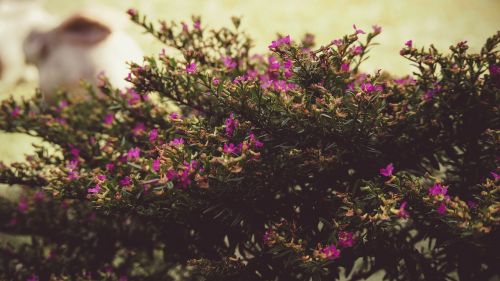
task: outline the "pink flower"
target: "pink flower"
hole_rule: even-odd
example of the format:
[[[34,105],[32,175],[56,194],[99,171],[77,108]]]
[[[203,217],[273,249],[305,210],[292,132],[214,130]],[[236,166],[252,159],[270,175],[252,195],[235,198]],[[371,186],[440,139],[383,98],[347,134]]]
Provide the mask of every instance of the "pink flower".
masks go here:
[[[113,171],[114,169],[114,164],[112,163],[107,163],[105,166],[106,170],[109,171]]]
[[[282,44],[289,45],[291,44],[291,39],[289,35],[286,36],[278,39],[279,40],[272,41],[272,43],[267,47],[271,50],[279,48]]]
[[[135,148],[131,148],[127,153],[127,157],[129,160],[132,159],[136,159],[140,157],[140,148],[136,147]]]
[[[353,26],[354,31],[355,29],[355,34],[365,34],[365,33],[362,29],[358,29],[354,23]]]
[[[354,243],[353,234],[352,232],[344,231],[340,231],[338,235],[338,242],[340,246],[345,247],[352,247]]]
[[[233,113],[231,113],[229,119],[228,117],[225,121],[225,132],[227,136],[232,137],[234,132],[234,128],[235,130],[239,124],[238,120],[235,119]]]
[[[254,148],[258,149],[263,147],[265,145],[262,142],[257,139],[253,133],[250,133],[249,137],[250,143]]]
[[[340,250],[338,250],[336,246],[332,244],[332,245],[324,247],[320,251],[321,254],[325,255],[325,258],[331,260],[337,259],[340,255]]]
[[[412,48],[413,44],[412,40],[409,40],[405,42],[405,44],[408,48]]]
[[[341,46],[343,43],[343,39],[334,39],[334,41],[333,39],[331,43],[334,45],[339,46]]]
[[[39,279],[37,275],[33,274],[27,279],[25,280],[28,281],[38,281]]]
[[[136,9],[132,8],[130,8],[127,10],[127,14],[131,16],[132,17],[138,16],[137,15],[138,13]]]
[[[119,183],[122,186],[127,186],[132,184],[132,181],[130,177],[128,176],[126,176],[120,180]]]
[[[497,173],[493,171],[493,172],[490,173],[493,177],[495,181],[499,180],[500,178],[500,174]]]
[[[437,210],[437,212],[441,215],[445,214],[446,210],[446,206],[444,202],[441,202]]]
[[[230,143],[229,145],[226,143],[225,143],[223,148],[223,152],[226,154],[232,154],[237,155],[240,151],[240,150],[239,146],[235,146],[234,144]]]
[[[144,123],[137,123],[133,129],[133,131],[132,129],[134,135],[136,136],[140,135],[144,131],[145,127]]]
[[[354,55],[358,55],[362,53],[363,51],[363,47],[358,45],[359,46],[356,46],[350,49],[351,53]]]
[[[160,168],[161,164],[160,159],[155,159],[154,161],[153,159],[152,165],[152,169],[154,172],[158,172]]]
[[[135,90],[131,89],[128,90],[128,95],[129,97],[127,101],[128,103],[128,105],[133,105],[137,104],[141,101],[141,97]]]
[[[111,114],[107,114],[104,119],[104,124],[107,125],[111,125],[114,121],[114,113],[109,113]]]
[[[172,120],[176,120],[180,119],[180,115],[177,113],[175,112],[173,112],[169,114],[169,118]]]
[[[468,200],[467,203],[468,207],[472,209],[475,209],[477,207],[477,203],[476,202],[472,200]]]
[[[93,194],[97,193],[101,190],[101,186],[98,184],[96,184],[93,188],[89,188],[87,191],[89,192],[87,193]]]
[[[397,215],[398,217],[406,219],[409,218],[409,214],[406,210],[407,202],[405,201],[403,201],[400,206],[399,211],[398,209]]]
[[[101,174],[99,175],[97,175],[96,178],[98,181],[102,182],[106,180],[106,176]]]
[[[185,141],[184,140],[183,138],[174,138],[169,144],[172,146],[177,146],[175,147],[183,145]]]
[[[25,198],[21,198],[23,199],[20,199],[18,203],[17,210],[22,213],[26,213],[28,210],[29,204],[28,206],[28,202]]]
[[[16,108],[15,106],[11,112],[11,116],[14,118],[18,117],[20,115],[21,111],[21,109],[20,108],[16,106]]]
[[[268,58],[269,70],[271,71],[278,70],[280,68],[280,64],[277,59],[273,56],[271,56]]]
[[[189,32],[189,29],[187,24],[183,22],[181,22],[182,28],[184,33],[185,32]]]
[[[446,195],[447,191],[447,188],[442,186],[440,183],[436,183],[428,190],[430,195],[435,196],[442,195]]]
[[[190,63],[188,64],[187,64],[185,69],[188,74],[191,74],[196,72],[197,68],[197,67],[196,63]]]
[[[158,130],[159,129],[155,128],[151,130],[149,134],[149,141],[152,142],[156,140],[158,136]]]
[[[220,79],[216,77],[215,76],[212,80],[212,82],[214,86],[218,86],[220,82]]]
[[[45,198],[45,193],[42,191],[37,191],[34,195],[34,200],[38,202],[43,201]]]
[[[392,175],[394,168],[393,163],[388,164],[385,168],[381,168],[379,172],[380,172],[380,174],[386,177],[388,177],[392,176]]]
[[[342,72],[348,72],[349,70],[350,65],[348,63],[344,63],[340,66],[342,67],[340,68]]]
[[[201,29],[201,22],[198,20],[193,23],[193,28],[199,30]]]
[[[231,70],[236,68],[237,67],[237,63],[231,57],[227,56],[222,58],[223,63],[227,70]]]
[[[276,236],[276,233],[271,229],[267,229],[263,236],[263,241],[266,245],[270,245],[268,244],[272,243]]]
[[[378,34],[380,34],[382,30],[382,27],[377,25],[372,25],[373,33]]]

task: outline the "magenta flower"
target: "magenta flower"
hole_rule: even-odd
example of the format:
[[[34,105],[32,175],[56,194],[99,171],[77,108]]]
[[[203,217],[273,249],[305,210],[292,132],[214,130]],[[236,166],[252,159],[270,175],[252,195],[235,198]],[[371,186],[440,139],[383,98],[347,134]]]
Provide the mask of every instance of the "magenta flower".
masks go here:
[[[405,44],[408,48],[412,48],[413,44],[412,40],[409,40],[405,42]]]
[[[132,17],[138,16],[137,15],[138,13],[136,9],[132,8],[130,8],[127,10],[127,14],[131,16]]]
[[[28,281],[38,281],[39,279],[37,275],[33,274],[27,279],[25,280]]]
[[[355,34],[365,34],[365,33],[362,29],[358,29],[354,23],[353,26],[354,31],[355,29]]]
[[[18,203],[17,210],[22,213],[26,213],[28,210],[29,205],[28,204],[28,200],[27,202],[26,198],[21,198],[23,199],[20,199]]]
[[[90,188],[86,191],[89,191],[87,192],[91,194],[95,194],[97,193],[101,190],[101,186],[98,184],[97,184],[92,188]]]
[[[348,72],[350,67],[351,66],[347,63],[343,63],[341,66],[341,68],[340,68],[342,72]]]
[[[334,41],[333,39],[331,43],[334,45],[339,46],[341,46],[343,43],[343,39],[334,39]]]
[[[237,63],[231,57],[227,56],[222,58],[223,63],[227,70],[231,70],[236,68],[237,67]]]
[[[228,117],[225,121],[225,132],[227,136],[232,137],[235,129],[236,129],[239,124],[238,120],[235,119],[233,113],[231,113],[229,119]]]
[[[70,153],[73,157],[73,160],[78,160],[80,154],[80,150],[73,146],[74,145],[69,145],[70,147]]]
[[[193,23],[193,28],[199,30],[201,29],[201,22],[198,20]]]
[[[265,145],[262,142],[257,139],[253,133],[250,133],[249,137],[250,143],[254,148],[258,149],[263,147]]]
[[[152,165],[152,169],[154,172],[158,172],[160,168],[161,164],[160,159],[155,159],[154,161],[153,159]]]
[[[359,46],[356,46],[350,49],[351,53],[354,55],[358,55],[362,53],[363,51],[363,47],[358,45]]]
[[[174,138],[169,144],[172,146],[177,146],[175,147],[183,145],[185,141],[184,140],[183,138]]]
[[[141,101],[141,97],[135,90],[131,89],[128,90],[128,95],[129,97],[127,101],[130,106],[137,104]]]
[[[101,182],[105,181],[106,180],[106,176],[101,174],[100,174],[96,176],[96,179]]]
[[[185,32],[189,32],[189,29],[187,24],[183,22],[181,22],[182,28],[184,33]]]
[[[114,121],[114,113],[109,113],[111,114],[107,114],[104,119],[104,124],[107,125],[111,125]]]
[[[382,30],[382,27],[377,25],[372,25],[373,33],[378,34],[380,34]]]
[[[283,63],[283,67],[286,69],[291,69],[291,68],[293,65],[293,61],[289,59],[285,60]]]
[[[151,130],[149,134],[149,140],[150,142],[154,142],[157,139],[158,135],[158,130],[159,129],[155,128]]]
[[[240,148],[231,143],[229,145],[226,143],[225,143],[223,148],[223,152],[226,154],[232,154],[236,155],[240,152]]]
[[[122,186],[128,186],[132,184],[132,181],[130,177],[128,176],[126,176],[120,180],[119,183]]]
[[[401,204],[399,210],[398,208],[397,216],[404,219],[408,219],[409,218],[409,214],[406,209],[407,203],[408,202],[404,201]]]
[[[291,44],[291,39],[289,35],[286,36],[278,39],[279,40],[272,41],[272,43],[267,47],[271,50],[279,48],[282,44],[289,45]]]
[[[127,154],[127,158],[130,160],[131,159],[138,159],[140,156],[140,148],[136,147],[135,148],[131,148],[128,152]]]
[[[196,72],[197,68],[197,67],[196,63],[190,63],[188,64],[187,64],[185,69],[188,74],[191,74]]]
[[[276,234],[272,229],[267,229],[263,236],[263,242],[268,245],[269,244],[273,241]]]
[[[493,172],[490,173],[493,177],[495,181],[499,180],[500,178],[500,174],[497,173],[493,171]]]
[[[181,119],[179,114],[175,112],[173,112],[169,114],[169,118],[172,120],[176,120]]]
[[[277,59],[273,56],[270,56],[268,59],[269,69],[270,71],[274,71],[279,69],[280,68],[280,64]]]
[[[177,172],[174,170],[170,169],[168,170],[166,175],[168,180],[171,180],[177,177]]]
[[[472,200],[468,200],[467,203],[468,207],[472,209],[475,209],[476,208],[478,204],[474,201]]]
[[[107,163],[105,166],[106,170],[109,171],[113,171],[114,169],[114,164],[112,163]]]
[[[445,214],[446,210],[446,206],[444,202],[441,202],[437,210],[437,212],[441,215]]]
[[[14,118],[18,117],[20,114],[21,110],[20,108],[16,106],[16,108],[15,106],[11,112],[11,116]]]
[[[45,193],[42,191],[37,191],[34,195],[34,200],[38,202],[43,201],[45,198]]]
[[[340,231],[338,235],[338,242],[340,246],[345,247],[352,247],[354,244],[353,234],[352,232],[344,231]]]
[[[393,163],[388,164],[385,168],[381,168],[379,172],[380,172],[380,174],[386,177],[388,177],[392,176],[392,175],[394,168]]]
[[[132,129],[134,135],[136,136],[140,135],[144,131],[145,127],[144,123],[140,122],[142,123],[137,123],[133,129],[133,131]]]
[[[440,183],[436,183],[428,190],[430,195],[435,196],[442,195],[446,195],[447,191],[447,188],[442,186]]]
[[[337,259],[340,255],[340,251],[336,246],[332,244],[333,245],[327,246],[325,247],[320,250],[320,253],[325,255],[325,258],[331,260]]]

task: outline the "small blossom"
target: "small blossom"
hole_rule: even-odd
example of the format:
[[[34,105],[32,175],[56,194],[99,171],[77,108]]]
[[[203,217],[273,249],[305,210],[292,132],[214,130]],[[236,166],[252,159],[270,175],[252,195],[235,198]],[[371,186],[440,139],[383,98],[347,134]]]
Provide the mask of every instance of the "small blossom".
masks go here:
[[[198,20],[193,23],[193,28],[197,30],[200,30],[201,28],[201,24],[200,20]]]
[[[45,193],[42,191],[37,191],[34,195],[34,200],[38,202],[43,201],[45,198]]]
[[[114,169],[114,164],[112,163],[107,163],[105,166],[106,170],[109,171],[113,171]]]
[[[105,181],[106,180],[106,176],[101,174],[100,174],[96,176],[96,179],[101,182]]]
[[[175,112],[173,112],[169,114],[169,118],[172,120],[176,120],[181,119],[179,114]]]
[[[342,72],[348,72],[349,70],[350,65],[348,63],[344,63],[340,66],[342,67],[340,68]]]
[[[107,114],[104,119],[104,124],[107,125],[111,125],[114,121],[114,114],[112,113],[108,114]]]
[[[22,213],[26,213],[28,210],[28,200],[27,202],[26,198],[21,198],[23,199],[20,199],[18,203],[17,210]]]
[[[186,33],[189,32],[189,29],[187,24],[183,22],[181,22],[182,28],[184,33],[185,31]]]
[[[175,147],[183,145],[185,141],[184,140],[183,138],[176,138],[172,140],[172,142],[171,140],[169,144],[173,146],[177,146]]]
[[[357,46],[356,46],[350,49],[351,53],[354,55],[358,55],[362,53],[363,51],[363,47],[359,45]]]
[[[274,71],[279,69],[280,68],[280,64],[277,59],[273,56],[270,56],[268,59],[269,69],[270,71]]]
[[[446,195],[447,191],[447,188],[442,186],[440,183],[436,183],[428,190],[430,195],[435,196],[442,195]]]
[[[16,106],[16,108],[15,106],[11,112],[11,116],[14,118],[18,117],[20,115],[21,111],[21,109],[20,108]]]
[[[275,240],[277,235],[276,234],[272,229],[267,229],[263,236],[263,241],[266,245],[270,245],[274,244]]]
[[[229,119],[228,117],[225,121],[225,132],[227,136],[232,137],[234,132],[234,131],[239,124],[238,120],[235,119],[233,113],[231,113]]]
[[[140,156],[140,148],[136,147],[135,148],[131,148],[127,153],[127,157],[129,160],[132,159],[138,159]]]
[[[320,252],[323,256],[325,259],[332,260],[337,259],[340,255],[340,250],[338,250],[336,246],[332,244],[333,245],[327,246],[325,247],[320,250]]]
[[[334,41],[333,39],[331,43],[334,45],[339,46],[341,46],[343,43],[343,39],[334,39]]]
[[[160,159],[155,159],[154,161],[153,159],[152,165],[152,169],[154,172],[158,172],[160,168],[161,164]]]
[[[227,142],[225,145],[224,143],[223,151],[224,153],[230,155],[228,154],[233,154],[235,155],[239,153],[240,151],[239,147],[234,145],[235,144],[230,143],[228,146]]]
[[[354,244],[353,234],[352,232],[344,231],[340,231],[338,235],[338,242],[340,246],[345,247],[352,247]]]
[[[444,202],[441,202],[437,210],[437,212],[441,215],[445,214],[446,210],[446,206]]]
[[[405,44],[408,48],[412,48],[413,47],[413,43],[412,40],[409,40],[405,42]]]
[[[155,128],[151,130],[149,134],[149,140],[150,142],[154,142],[157,139],[158,135],[158,130],[159,129]]]
[[[392,175],[394,168],[393,163],[388,164],[385,168],[381,168],[379,172],[380,172],[380,174],[386,177],[388,177],[392,176]]]
[[[187,64],[185,69],[188,74],[191,74],[196,72],[197,68],[197,67],[196,63],[190,63],[188,64]]]
[[[122,186],[128,186],[132,184],[132,181],[130,177],[128,176],[126,176],[120,180],[119,183]]]
[[[141,101],[141,97],[135,90],[131,89],[129,89],[128,92],[128,97],[129,97],[127,101],[130,106],[137,104]]]
[[[101,190],[101,186],[98,184],[96,184],[93,188],[89,188],[87,191],[89,192],[87,193],[93,194],[97,193]]]
[[[355,34],[365,34],[365,33],[362,29],[358,29],[354,23],[353,28],[355,30]]]
[[[212,80],[212,84],[215,86],[218,86],[220,82],[220,79],[216,77],[215,76]]]
[[[38,281],[39,279],[37,275],[33,274],[27,279],[25,280],[28,281]]]
[[[132,129],[134,135],[137,136],[143,133],[145,128],[145,127],[144,123],[140,122],[142,123],[137,123],[133,129],[133,131]]]
[[[401,218],[406,219],[407,219],[409,218],[409,214],[406,209],[407,203],[406,201],[403,201],[401,204],[399,209],[398,210],[396,215]]]
[[[468,207],[472,209],[475,209],[477,207],[477,203],[476,202],[472,200],[468,200],[467,203]]]
[[[131,16],[132,17],[138,16],[137,15],[138,13],[136,9],[132,8],[130,8],[127,10],[127,14]]]
[[[227,56],[222,58],[223,63],[227,70],[231,70],[236,68],[237,67],[237,63],[231,57]]]
[[[377,25],[372,25],[373,33],[378,34],[380,34],[382,30],[382,27]]]
[[[258,149],[263,147],[265,145],[262,142],[257,139],[253,133],[250,133],[249,137],[250,143],[254,148]]]
[[[497,173],[493,171],[493,172],[490,173],[494,179],[496,181],[500,179],[500,174]]]

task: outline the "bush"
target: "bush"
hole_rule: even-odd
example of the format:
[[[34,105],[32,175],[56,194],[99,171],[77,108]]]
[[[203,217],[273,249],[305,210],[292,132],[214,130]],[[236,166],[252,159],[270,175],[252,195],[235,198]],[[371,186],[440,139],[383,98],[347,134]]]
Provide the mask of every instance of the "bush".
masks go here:
[[[382,72],[367,74],[358,71],[381,29],[376,25],[369,34],[355,27],[354,33],[315,49],[313,36],[308,33],[300,43],[282,35],[269,46],[269,55],[250,55],[252,42],[239,28],[239,19],[233,18],[234,27],[210,30],[200,25],[200,18],[193,18],[193,25],[161,22],[155,26],[134,10],[129,10],[130,17],[167,46],[158,57],[146,57],[143,65],[132,64],[128,79],[134,86],[126,90],[114,89],[102,76],[97,90],[89,86],[89,100],[74,102],[70,93],[60,93],[57,104],[46,106],[37,98],[20,102],[9,99],[1,104],[0,129],[37,136],[54,146],[53,152],[41,146],[22,163],[0,164],[0,183],[24,185],[25,194],[15,203],[3,199],[0,211],[1,232],[13,235],[28,235],[30,243],[2,244],[0,258],[0,277],[11,280],[173,280],[176,273],[186,280],[335,280],[343,272],[352,280],[360,280],[384,269],[386,280],[485,280],[497,275],[499,207],[498,141],[500,137],[498,107],[500,80],[498,45],[500,32],[489,39],[478,54],[468,54],[466,41],[450,47],[451,54],[442,54],[433,47],[417,49],[409,40],[400,53],[415,66],[414,76],[394,77]],[[168,111],[171,102],[179,106],[180,112]]]

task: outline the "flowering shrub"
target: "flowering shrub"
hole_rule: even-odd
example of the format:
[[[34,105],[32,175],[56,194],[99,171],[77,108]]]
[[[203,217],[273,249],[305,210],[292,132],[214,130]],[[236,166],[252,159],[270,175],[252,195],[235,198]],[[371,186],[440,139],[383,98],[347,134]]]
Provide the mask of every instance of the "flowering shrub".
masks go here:
[[[352,281],[365,278],[382,269],[387,280],[483,280],[495,276],[498,263],[499,185],[498,154],[499,126],[498,103],[500,80],[498,45],[500,32],[489,39],[478,55],[468,53],[466,41],[451,47],[451,54],[440,54],[434,47],[418,49],[410,39],[400,53],[417,67],[413,76],[395,77],[382,72],[368,74],[358,71],[381,28],[375,25],[370,33],[354,26],[354,32],[317,49],[310,33],[301,41],[282,35],[269,45],[269,54],[250,55],[252,42],[239,28],[239,19],[233,19],[234,27],[209,31],[197,17],[191,25],[161,22],[155,26],[135,10],[129,10],[130,18],[166,45],[157,57],[146,57],[143,65],[132,64],[128,79],[134,86],[128,89],[114,89],[102,75],[97,91],[89,88],[90,99],[76,102],[63,92],[55,105],[45,106],[36,98],[20,102],[5,100],[0,107],[0,129],[38,136],[54,146],[54,152],[40,146],[24,163],[0,164],[0,182],[24,185],[25,192],[18,202],[1,201],[0,226],[3,233],[30,236],[30,243],[2,244],[0,254],[0,277],[13,280],[174,280],[175,271],[188,280],[335,280],[344,272]],[[180,111],[170,111],[168,103],[178,104]]]

